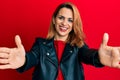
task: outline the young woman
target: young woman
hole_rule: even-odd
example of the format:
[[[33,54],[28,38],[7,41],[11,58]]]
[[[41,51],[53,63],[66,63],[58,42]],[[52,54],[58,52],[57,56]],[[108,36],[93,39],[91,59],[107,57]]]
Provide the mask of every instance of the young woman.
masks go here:
[[[106,33],[104,34],[103,39],[103,40],[99,49],[97,50],[88,48],[84,41],[84,34],[82,28],[82,24],[81,20],[77,7],[71,3],[67,2],[67,3],[60,4],[56,9],[52,17],[52,18],[49,31],[46,39],[38,38],[36,40],[33,46],[29,52],[25,52],[24,46],[22,45],[20,37],[17,35],[15,36],[15,40],[17,47],[15,48],[0,47],[0,63],[3,65],[0,65],[0,69],[16,69],[20,72],[23,72],[29,69],[34,66],[35,66],[35,69],[33,75],[33,80],[84,80],[84,74],[83,69],[81,64],[82,62],[98,67],[107,66],[116,68],[120,68],[120,63],[119,65],[120,59],[120,47],[115,47],[107,46],[108,38],[108,34]]]

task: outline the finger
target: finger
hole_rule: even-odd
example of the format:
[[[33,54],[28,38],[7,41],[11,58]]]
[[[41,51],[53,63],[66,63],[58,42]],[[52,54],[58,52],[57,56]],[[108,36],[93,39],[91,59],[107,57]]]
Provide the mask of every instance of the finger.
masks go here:
[[[9,54],[5,53],[0,53],[0,58],[8,58],[9,56]]]
[[[109,38],[109,37],[108,33],[104,33],[102,43],[103,45],[107,45]]]
[[[0,49],[0,53],[10,53],[11,50],[9,49],[11,48],[1,47]]]
[[[111,66],[114,67],[116,67],[116,69],[119,65],[120,58],[119,57],[119,53],[118,49],[114,48],[112,52],[112,58],[113,58]]]
[[[9,62],[9,60],[7,59],[0,59],[0,64],[8,64]]]
[[[18,48],[21,48],[22,46],[21,40],[19,35],[16,35],[15,38],[15,42]]]
[[[10,64],[6,64],[4,65],[0,65],[0,69],[10,69]]]

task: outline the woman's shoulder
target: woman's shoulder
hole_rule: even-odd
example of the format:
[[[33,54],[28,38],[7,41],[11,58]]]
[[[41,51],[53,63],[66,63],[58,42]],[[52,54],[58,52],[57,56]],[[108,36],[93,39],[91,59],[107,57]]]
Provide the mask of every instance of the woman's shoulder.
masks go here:
[[[45,41],[47,39],[42,37],[38,37],[34,39],[37,41]]]
[[[37,42],[52,42],[53,40],[53,38],[49,39],[41,37],[38,37],[34,40]]]

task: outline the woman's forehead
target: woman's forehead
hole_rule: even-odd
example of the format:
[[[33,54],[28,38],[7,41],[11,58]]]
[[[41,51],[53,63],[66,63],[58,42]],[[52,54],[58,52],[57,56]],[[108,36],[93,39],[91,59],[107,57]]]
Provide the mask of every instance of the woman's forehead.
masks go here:
[[[73,13],[71,9],[67,8],[61,8],[58,13],[58,15],[61,15],[69,18],[73,18]]]

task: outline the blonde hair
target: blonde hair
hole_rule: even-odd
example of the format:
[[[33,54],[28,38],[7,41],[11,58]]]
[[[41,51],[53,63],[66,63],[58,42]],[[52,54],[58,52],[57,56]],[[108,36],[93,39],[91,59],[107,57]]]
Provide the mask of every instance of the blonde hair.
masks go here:
[[[65,2],[67,3],[63,3],[58,6],[53,14],[52,19],[50,25],[49,31],[48,32],[47,39],[49,39],[53,38],[56,32],[55,27],[53,21],[53,19],[55,19],[57,15],[61,8],[65,8],[64,7],[72,10],[73,14],[73,29],[69,34],[68,38],[67,38],[66,42],[71,44],[72,46],[76,46],[80,47],[83,46],[84,42],[84,34],[82,24],[81,18],[78,10],[76,6],[73,4],[69,2]]]

